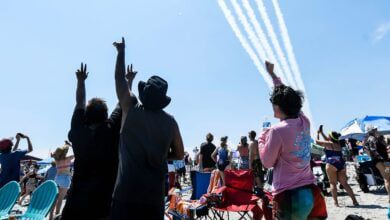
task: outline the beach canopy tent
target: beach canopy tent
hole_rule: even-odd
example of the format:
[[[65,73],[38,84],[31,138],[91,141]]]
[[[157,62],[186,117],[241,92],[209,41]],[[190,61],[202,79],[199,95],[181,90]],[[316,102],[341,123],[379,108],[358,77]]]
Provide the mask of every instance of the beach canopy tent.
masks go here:
[[[344,126],[341,130],[341,135],[340,139],[354,138],[354,139],[362,141],[367,133],[367,128],[372,127],[377,128],[380,133],[386,135],[386,134],[390,134],[390,117],[388,116],[366,116],[362,118],[357,118],[351,121]]]

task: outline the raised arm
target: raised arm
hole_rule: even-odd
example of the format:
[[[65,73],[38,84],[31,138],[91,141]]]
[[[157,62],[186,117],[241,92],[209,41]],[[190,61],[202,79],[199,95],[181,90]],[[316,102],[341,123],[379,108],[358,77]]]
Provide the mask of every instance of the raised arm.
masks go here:
[[[18,133],[16,135],[16,142],[12,150],[12,151],[16,151],[18,149],[21,137],[21,135],[22,134]]]
[[[88,77],[87,66],[86,64],[81,63],[81,67],[76,72],[77,81],[76,98],[76,105],[75,109],[85,109],[86,105],[86,96],[85,81],[87,78]]]
[[[274,86],[279,86],[283,85],[282,81],[280,79],[274,72],[274,64],[268,61],[265,61],[265,63],[266,69],[268,73],[272,79],[274,84]]]
[[[28,136],[24,135],[24,138],[26,138],[28,144],[28,148],[27,153],[29,153],[33,151],[33,147],[30,139]]]
[[[323,129],[323,125],[320,125],[319,129],[317,133],[317,140],[321,139],[320,138],[319,135],[321,135],[324,140],[329,141],[330,141],[328,137],[324,134]]]
[[[137,73],[138,72],[133,70],[133,66],[131,63],[130,67],[128,64],[127,69],[126,77],[128,86],[128,87],[130,91],[130,95],[133,95],[131,91],[132,91],[132,87],[133,81]]]
[[[323,131],[323,125],[320,125],[320,126],[317,132],[317,139],[315,143],[318,145],[319,145],[328,149],[329,147],[330,149],[333,145],[333,143],[329,140],[328,136],[327,138]],[[320,134],[324,140],[322,142],[320,139]]]
[[[129,82],[126,79],[125,57],[125,41],[123,37],[122,36],[122,41],[121,43],[115,42],[113,44],[116,48],[118,52],[117,57],[115,71],[115,77],[116,93],[124,114],[125,117],[130,107],[134,105],[133,99],[131,97],[131,92],[129,87],[131,87],[133,77],[132,78]],[[131,66],[130,71],[134,73]]]

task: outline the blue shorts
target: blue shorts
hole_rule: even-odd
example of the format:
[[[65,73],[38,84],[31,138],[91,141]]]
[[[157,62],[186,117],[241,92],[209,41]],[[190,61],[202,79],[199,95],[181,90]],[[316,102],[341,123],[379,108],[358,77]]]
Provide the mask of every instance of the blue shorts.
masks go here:
[[[67,174],[59,174],[61,175],[57,175],[54,180],[60,188],[64,188],[68,189],[70,188],[71,180],[71,176]]]

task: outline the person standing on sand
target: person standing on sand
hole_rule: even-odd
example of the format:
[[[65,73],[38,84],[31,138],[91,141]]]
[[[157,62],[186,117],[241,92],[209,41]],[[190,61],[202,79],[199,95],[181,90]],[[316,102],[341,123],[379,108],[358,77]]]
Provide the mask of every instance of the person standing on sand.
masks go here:
[[[273,71],[275,66],[271,63],[267,62],[265,64],[267,71],[273,80],[275,86],[270,98],[274,113],[274,117],[280,119],[279,123],[265,130],[261,135],[259,139],[259,149],[261,161],[266,168],[273,168],[273,214],[275,219],[290,219],[325,218],[327,217],[325,201],[321,195],[321,191],[315,184],[316,180],[311,170],[310,163],[310,121],[301,111],[303,99],[302,93],[282,84],[280,80]]]
[[[0,188],[6,184],[11,181],[20,182],[20,162],[23,157],[27,154],[33,151],[33,147],[30,139],[28,136],[21,133],[16,133],[16,142],[14,146],[11,138],[5,138],[0,141],[0,162],[1,166],[0,179]],[[19,144],[21,139],[26,139],[28,144],[28,150],[18,150]]]
[[[263,166],[260,159],[258,148],[258,142],[256,139],[256,132],[252,130],[248,133],[249,141],[250,139],[249,148],[249,169],[253,170],[254,175],[255,179],[255,185],[258,189],[262,189],[264,184],[264,173]]]
[[[249,151],[250,153],[249,145],[247,142],[247,138],[246,136],[242,136],[240,139],[240,142],[238,146],[237,147],[237,151],[239,152],[240,156],[239,169],[249,169]]]
[[[389,162],[389,158],[387,154],[387,145],[383,136],[382,138],[376,127],[370,126],[367,128],[368,134],[364,142],[364,148],[363,148],[368,155],[372,158],[373,163],[380,173],[384,181],[384,183],[386,190],[388,194],[389,202],[390,204],[390,172],[386,172],[386,168],[385,163]]]
[[[321,125],[317,133],[317,137],[316,144],[317,144],[325,148],[326,162],[326,173],[329,179],[331,191],[335,206],[339,207],[337,196],[337,182],[340,182],[351,198],[354,206],[358,206],[358,203],[351,188],[348,183],[347,180],[345,161],[343,158],[342,149],[339,138],[341,135],[336,132],[330,132],[328,137],[324,134],[323,130],[323,126]],[[323,137],[323,141],[320,140],[320,135]]]
[[[118,104],[111,114],[108,118],[108,108],[105,101],[100,98],[93,98],[86,103],[86,96],[85,81],[88,77],[87,66],[81,63],[81,67],[76,72],[77,81],[76,98],[76,103],[71,122],[71,127],[68,136],[70,142],[72,142],[72,148],[75,156],[74,163],[74,171],[71,186],[68,192],[67,199],[62,214],[62,220],[85,219],[108,219],[109,217],[112,199],[112,194],[116,178],[118,163],[118,143],[122,111]]]
[[[70,186],[71,182],[71,168],[72,160],[74,159],[74,155],[68,156],[67,155],[70,145],[66,143],[64,146],[60,147],[57,148],[51,155],[52,158],[54,158],[57,170],[54,180],[57,184],[59,188],[59,192],[57,200],[55,207],[55,215],[58,215],[60,212],[62,207],[62,203]],[[52,214],[54,210],[53,208],[50,217],[51,220],[53,216]]]
[[[115,83],[117,96],[123,111],[122,118],[122,124],[119,148],[119,163],[118,174],[114,191],[111,215],[111,219],[119,220],[133,219],[137,212],[144,219],[164,219],[164,191],[165,179],[167,171],[167,160],[182,160],[184,156],[184,148],[178,125],[174,117],[168,114],[163,109],[170,103],[171,98],[166,95],[168,88],[168,84],[165,80],[158,76],[153,76],[149,78],[147,82],[140,81],[138,85],[139,98],[141,103],[139,103],[131,88],[128,87],[125,76],[125,42],[123,37],[121,42],[113,44],[118,51],[115,72]]]
[[[225,185],[224,172],[227,166],[229,166],[231,162],[232,158],[232,156],[227,144],[228,137],[226,136],[222,137],[221,138],[221,142],[220,147],[216,148],[212,154],[211,156],[213,160],[217,163],[217,167],[220,173],[221,178],[222,182],[222,186],[224,186]]]
[[[199,160],[198,158],[199,162],[200,171],[207,172],[209,172],[215,169],[215,162],[212,158],[211,156],[214,151],[216,148],[216,147],[212,142],[214,138],[212,134],[210,133],[209,132],[206,136],[206,142],[202,143],[200,147]]]

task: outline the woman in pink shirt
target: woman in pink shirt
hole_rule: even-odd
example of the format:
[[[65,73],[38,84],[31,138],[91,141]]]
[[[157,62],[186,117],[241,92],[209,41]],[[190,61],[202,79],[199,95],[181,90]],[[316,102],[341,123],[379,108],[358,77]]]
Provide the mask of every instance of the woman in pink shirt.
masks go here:
[[[316,180],[310,168],[310,145],[311,141],[310,132],[310,121],[301,111],[303,99],[302,93],[282,84],[280,80],[273,71],[274,67],[272,63],[266,62],[266,67],[268,72],[272,78],[275,86],[270,99],[274,113],[274,117],[280,119],[280,122],[263,132],[259,140],[259,149],[261,161],[266,168],[273,168],[273,197],[273,214],[275,219],[295,219],[326,218],[326,209],[324,200],[321,196],[319,188],[314,184]]]

